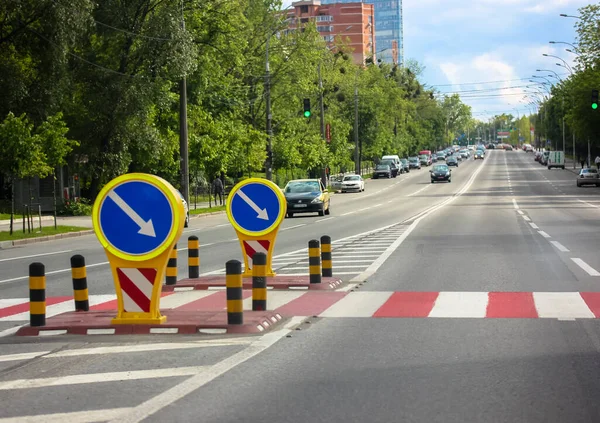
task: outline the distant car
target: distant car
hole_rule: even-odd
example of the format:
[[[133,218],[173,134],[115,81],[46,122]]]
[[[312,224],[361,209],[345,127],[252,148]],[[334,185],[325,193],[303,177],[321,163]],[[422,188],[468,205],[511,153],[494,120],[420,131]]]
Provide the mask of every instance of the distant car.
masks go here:
[[[437,162],[438,161],[437,154],[433,154],[429,157],[431,158],[431,162],[432,164]]]
[[[593,168],[580,169],[581,170],[577,178],[577,187],[582,187],[580,186],[592,184],[600,188],[600,176],[597,169]]]
[[[389,165],[392,173],[392,177],[396,178],[395,177],[399,174],[397,173],[403,173],[396,162],[393,160],[384,159],[380,161],[380,164],[385,164]]]
[[[484,154],[482,150],[477,150],[474,155],[474,160],[481,159],[483,160],[484,158]]]
[[[418,157],[409,157],[408,160],[410,169],[421,169],[421,163]]]
[[[435,155],[437,155],[437,160],[440,161],[445,160],[446,158],[446,154],[443,152],[439,152]]]
[[[292,217],[297,213],[317,213],[321,216],[330,214],[330,194],[325,188],[320,179],[301,179],[289,181],[283,190],[287,205],[287,217]]]
[[[530,144],[526,144],[524,147],[525,152],[532,152],[534,151],[533,146],[529,145]]]
[[[469,153],[468,150],[464,149],[463,149],[459,151],[460,156],[465,159],[466,159],[469,157]]]
[[[550,153],[549,151],[544,151],[541,155],[539,161],[540,164],[546,166],[548,162],[548,158]]]
[[[407,172],[406,173],[410,172],[410,167],[409,162],[407,159],[403,158],[404,159],[400,159],[400,160],[402,167],[403,172]]]
[[[365,188],[365,184],[363,178],[359,175],[346,175],[342,182],[341,188],[341,192],[344,193],[350,191],[355,191],[362,192]]]
[[[428,155],[421,155],[420,154],[419,159],[421,166],[429,166],[432,164],[431,159],[432,158]]]
[[[536,151],[534,154],[534,160],[537,162],[539,162],[540,159],[542,154],[540,151]]]
[[[377,164],[375,168],[373,174],[373,179],[377,179],[381,177],[391,178],[392,176],[392,171],[390,165],[386,164]]]
[[[185,216],[184,227],[186,227],[186,229],[189,225],[189,208],[188,204],[182,194],[178,191],[180,197],[185,211]]]
[[[432,184],[438,181],[444,181],[451,182],[451,171],[447,164],[437,164],[430,170],[431,176],[431,182]]]
[[[505,151],[513,151],[513,147],[510,145],[508,145],[504,147]]]
[[[456,156],[452,155],[453,156],[448,156],[446,159],[446,165],[449,166],[453,166],[458,167],[459,164]]]

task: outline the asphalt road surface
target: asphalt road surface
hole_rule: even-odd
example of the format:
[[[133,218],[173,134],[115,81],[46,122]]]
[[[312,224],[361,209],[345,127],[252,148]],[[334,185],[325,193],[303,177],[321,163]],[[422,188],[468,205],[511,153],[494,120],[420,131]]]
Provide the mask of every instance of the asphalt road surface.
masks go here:
[[[0,423],[36,421],[53,422],[339,422],[600,422],[600,370],[599,365],[600,267],[599,246],[600,188],[576,188],[575,175],[567,170],[546,170],[524,152],[490,151],[484,161],[465,161],[453,173],[452,184],[430,184],[428,170],[413,171],[396,179],[369,181],[365,193],[334,195],[331,217],[308,216],[285,220],[277,242],[274,261],[279,273],[306,273],[305,247],[309,239],[329,234],[335,242],[334,269],[346,282],[337,292],[269,292],[269,305],[290,318],[273,331],[260,336],[64,336],[26,339],[7,336],[0,338]],[[33,260],[46,263],[50,298],[72,295],[68,260],[71,254],[82,253],[93,266],[88,269],[90,293],[105,300],[114,293],[104,254],[92,236],[0,251],[0,331],[25,323],[5,310],[27,296],[26,266]],[[201,273],[218,273],[229,258],[241,259],[240,247],[224,215],[195,219],[185,235],[197,234],[201,241]],[[179,274],[185,276],[185,260],[180,260]]]

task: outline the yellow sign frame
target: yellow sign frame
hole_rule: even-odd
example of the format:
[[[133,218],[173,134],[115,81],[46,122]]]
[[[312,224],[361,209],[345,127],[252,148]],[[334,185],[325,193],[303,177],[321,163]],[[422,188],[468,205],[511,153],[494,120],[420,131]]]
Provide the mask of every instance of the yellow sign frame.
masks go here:
[[[92,211],[92,221],[94,231],[105,251],[110,264],[117,297],[118,309],[117,316],[110,322],[114,324],[159,324],[166,322],[166,316],[162,316],[160,312],[160,301],[162,289],[162,283],[171,251],[181,236],[185,220],[185,210],[178,192],[168,181],[154,175],[139,173],[132,173],[122,175],[110,181],[100,192],[94,204]],[[152,251],[145,254],[135,255],[125,253],[112,245],[103,233],[100,223],[100,210],[110,191],[123,184],[134,181],[145,182],[154,186],[163,194],[170,204],[173,220],[169,234],[163,242]],[[137,312],[125,311],[123,294],[117,271],[118,268],[148,268],[157,269],[152,289],[149,312]]]

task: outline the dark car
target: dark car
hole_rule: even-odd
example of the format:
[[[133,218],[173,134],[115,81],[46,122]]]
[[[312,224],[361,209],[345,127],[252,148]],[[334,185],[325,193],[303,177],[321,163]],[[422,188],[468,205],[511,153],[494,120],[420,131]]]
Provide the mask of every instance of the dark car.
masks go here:
[[[474,160],[481,159],[483,160],[484,158],[484,154],[482,150],[477,150],[474,155]]]
[[[373,175],[373,179],[377,179],[381,177],[390,178],[392,177],[392,172],[391,167],[387,164],[378,164],[374,170]]]
[[[452,155],[453,156],[448,156],[446,159],[446,165],[449,166],[453,166],[458,167],[459,164],[456,156]]]
[[[407,172],[406,173],[410,172],[409,160],[408,162],[408,160],[403,158],[404,159],[400,159],[400,161],[402,168],[403,172]]]
[[[431,176],[431,183],[438,181],[444,181],[451,182],[451,171],[447,165],[443,164],[437,164],[430,170]]]
[[[418,157],[409,157],[408,160],[410,169],[421,169],[421,163]]]
[[[431,160],[432,163],[436,163],[438,160],[437,154],[433,154],[430,156]]]
[[[394,177],[394,178],[399,174],[397,173],[402,173],[395,162],[392,160],[381,160],[380,164],[385,165],[389,165],[392,173],[392,177]]]
[[[287,217],[292,217],[296,213],[309,213],[307,212],[317,213],[321,216],[330,214],[330,195],[323,185],[320,179],[303,179],[299,180],[293,180],[289,181],[283,191],[287,204]]]

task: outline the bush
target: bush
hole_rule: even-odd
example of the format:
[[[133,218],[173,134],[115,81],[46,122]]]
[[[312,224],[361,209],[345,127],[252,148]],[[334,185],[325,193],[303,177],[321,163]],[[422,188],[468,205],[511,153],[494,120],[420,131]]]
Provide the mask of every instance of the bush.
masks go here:
[[[65,202],[60,212],[61,215],[74,216],[87,216],[91,215],[92,210],[92,206],[89,200],[84,198],[79,198],[75,201],[71,201],[69,200]]]

